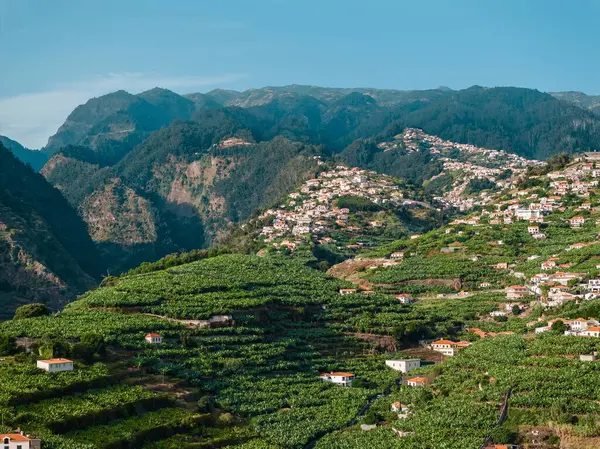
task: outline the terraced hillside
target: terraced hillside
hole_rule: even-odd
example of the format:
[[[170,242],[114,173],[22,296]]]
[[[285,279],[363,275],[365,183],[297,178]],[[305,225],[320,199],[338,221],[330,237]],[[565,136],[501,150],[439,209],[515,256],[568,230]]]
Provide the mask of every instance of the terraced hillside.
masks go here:
[[[30,339],[31,354],[5,358],[0,367],[2,401],[5,420],[51,443],[53,448],[118,448],[279,447],[301,448],[352,421],[371,397],[400,381],[397,372],[385,368],[384,359],[375,346],[353,334],[393,335],[398,325],[421,326],[436,336],[457,331],[455,325],[428,310],[418,311],[385,294],[340,296],[337,289],[348,285],[286,258],[227,255],[155,272],[107,280],[105,287],[88,294],[56,316],[23,319],[4,323],[0,329],[4,335]],[[76,359],[76,371],[49,375],[35,368],[33,358],[40,351],[46,356],[66,356]],[[352,388],[337,387],[319,380],[319,371],[350,370],[359,378]],[[206,320],[217,315],[231,315],[224,327],[203,328],[201,323],[184,320]],[[165,339],[161,345],[148,345],[143,338],[148,331],[158,333]],[[478,423],[464,441],[480,441],[483,431]],[[423,434],[424,442],[435,436]],[[88,341],[97,342],[91,350]]]

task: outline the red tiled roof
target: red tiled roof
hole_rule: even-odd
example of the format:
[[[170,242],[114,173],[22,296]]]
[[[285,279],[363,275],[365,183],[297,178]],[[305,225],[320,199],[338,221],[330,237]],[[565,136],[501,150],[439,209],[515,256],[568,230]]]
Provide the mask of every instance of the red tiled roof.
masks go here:
[[[0,440],[2,440],[5,438],[9,438],[10,440],[17,441],[30,441],[30,439],[20,434],[16,433],[12,433],[8,434],[0,434]]]
[[[424,383],[428,383],[428,379],[424,377],[413,377],[415,378],[410,378],[406,380],[409,382]]]

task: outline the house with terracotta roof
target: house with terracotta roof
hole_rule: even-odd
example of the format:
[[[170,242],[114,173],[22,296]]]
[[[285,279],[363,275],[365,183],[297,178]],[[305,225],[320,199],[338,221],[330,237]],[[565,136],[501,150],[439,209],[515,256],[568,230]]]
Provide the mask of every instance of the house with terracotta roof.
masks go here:
[[[408,405],[400,403],[401,402],[394,402],[391,406],[391,410],[395,412],[404,412],[408,411]]]
[[[329,382],[342,386],[346,387],[351,386],[352,382],[355,378],[355,376],[353,373],[345,372],[331,372],[329,373],[321,373],[319,377],[323,380]]]
[[[470,346],[471,342],[460,341],[458,342],[443,339],[435,341],[431,344],[431,349],[442,354],[446,356],[452,357],[456,355],[459,350],[464,348]]]
[[[423,387],[429,384],[429,380],[427,378],[423,377],[415,377],[407,379],[407,385],[413,387]]]
[[[48,372],[56,372],[73,371],[74,367],[72,360],[61,358],[52,358],[54,359],[42,360],[37,360],[37,368],[42,369]]]
[[[541,269],[544,270],[549,270],[555,267],[556,267],[557,264],[556,263],[559,259],[555,257],[553,258],[551,258],[541,264]]]
[[[0,434],[0,447],[3,449],[40,449],[41,443],[39,439],[32,439],[25,435],[21,432],[22,433],[12,433]]]
[[[401,419],[406,419],[410,413],[408,405],[397,402],[399,401],[395,402],[391,405],[391,410],[394,412],[398,413],[398,418]]]
[[[400,252],[395,252],[391,253],[390,258],[390,259],[395,260],[402,260],[404,257],[404,252],[402,252],[398,251]]]
[[[583,279],[586,275],[585,273],[565,272],[556,272],[551,278],[552,281],[563,285],[568,286],[569,281],[575,279],[579,280]]]
[[[579,332],[584,331],[598,324],[596,320],[592,320],[585,318],[577,318],[573,320],[572,319],[571,326],[574,331],[575,331]]]
[[[598,326],[593,326],[579,333],[579,335],[589,337],[600,337],[600,327]]]
[[[357,291],[357,289],[349,288],[342,288],[344,289],[340,289],[339,292],[340,295],[344,295],[355,294]]]
[[[159,334],[155,333],[148,333],[145,337],[146,342],[147,342],[151,344],[161,344],[163,340],[161,336]]]
[[[508,287],[507,287],[505,291],[506,293],[506,298],[509,299],[519,299],[529,294],[529,290],[526,286],[518,285],[513,285]]]
[[[576,216],[569,219],[569,223],[572,228],[575,228],[583,226],[585,223],[585,218],[582,216]]]

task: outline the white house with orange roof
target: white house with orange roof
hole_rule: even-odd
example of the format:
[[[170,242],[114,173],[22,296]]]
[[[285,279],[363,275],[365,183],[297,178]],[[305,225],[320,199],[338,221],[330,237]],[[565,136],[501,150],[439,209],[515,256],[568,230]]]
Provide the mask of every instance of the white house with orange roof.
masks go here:
[[[54,359],[42,360],[37,360],[37,368],[42,369],[48,372],[56,372],[73,371],[74,367],[72,360],[61,358],[52,358]]]
[[[357,291],[357,289],[351,288],[343,288],[339,290],[339,294],[343,296],[344,295],[355,294]]]
[[[415,377],[407,379],[407,385],[413,387],[423,387],[429,384],[429,380],[425,377]]]
[[[458,351],[466,347],[470,346],[470,343],[462,341],[456,342],[444,339],[439,340],[435,341],[431,344],[431,349],[444,355],[451,357],[455,356]]]
[[[591,337],[600,337],[600,326],[593,326],[591,327],[590,327],[585,330],[581,331],[578,335],[582,336]]]
[[[404,257],[404,252],[400,251],[395,252],[391,253],[390,258],[392,260],[402,260]]]
[[[557,263],[556,263],[559,259],[555,257],[554,257],[552,258],[551,258],[541,264],[541,269],[544,270],[549,270],[556,267]]]
[[[585,318],[577,318],[571,321],[571,328],[575,331],[579,332],[587,330],[591,327],[597,326],[599,323],[595,320],[593,320]]]
[[[321,373],[319,377],[323,380],[329,382],[342,386],[346,387],[351,386],[352,382],[355,378],[355,374],[347,372],[332,372],[328,373]]]
[[[10,433],[0,434],[0,447],[3,449],[40,449],[41,443],[39,439],[32,439],[28,436],[24,435],[21,431],[20,433]]]
[[[150,343],[151,344],[161,344],[163,340],[161,335],[160,335],[156,333],[148,333],[145,337],[146,342]]]
[[[586,220],[585,221],[585,217],[581,216],[576,216],[569,219],[569,225],[574,228],[580,227],[584,225]]]
[[[522,285],[513,285],[508,287],[507,287],[505,291],[506,293],[506,298],[509,299],[519,299],[529,294],[529,291],[527,287]]]

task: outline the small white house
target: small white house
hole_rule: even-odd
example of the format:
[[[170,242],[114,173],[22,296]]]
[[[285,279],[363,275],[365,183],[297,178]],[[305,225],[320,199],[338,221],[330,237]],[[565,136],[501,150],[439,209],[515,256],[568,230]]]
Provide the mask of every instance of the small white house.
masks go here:
[[[588,291],[596,293],[600,292],[600,279],[590,279],[588,282],[587,289]]]
[[[420,368],[420,359],[402,359],[398,360],[386,360],[386,365],[397,371],[399,371],[403,373],[407,373],[415,369]]]
[[[344,295],[354,294],[358,291],[356,289],[352,288],[344,288],[339,290],[339,294],[343,296]]]
[[[324,373],[320,374],[320,378],[325,381],[333,383],[337,385],[345,386],[346,387],[351,385],[355,377],[354,373],[340,372],[332,372],[330,373]]]
[[[161,335],[154,333],[148,333],[145,337],[145,339],[148,343],[153,344],[161,344],[163,340]]]
[[[584,225],[585,223],[585,218],[582,216],[578,216],[571,218],[569,221],[569,223],[571,227],[580,227]]]
[[[390,259],[395,260],[402,260],[404,257],[404,252],[394,252],[390,255]]]
[[[391,406],[391,410],[394,412],[405,412],[409,410],[408,405],[400,403],[401,402],[394,402]]]
[[[48,372],[54,372],[73,371],[74,368],[73,361],[67,359],[59,358],[53,358],[55,359],[43,360],[37,360],[37,367],[44,370]]]
[[[410,295],[406,294],[401,294],[394,296],[403,304],[411,304],[414,302],[414,298]]]
[[[407,379],[407,385],[413,387],[423,387],[429,384],[429,382],[427,378],[423,377],[415,377],[413,378]]]
[[[26,436],[21,433],[9,433],[7,434],[0,434],[0,440],[1,444],[0,447],[3,449],[40,449],[40,440],[33,440]]]

